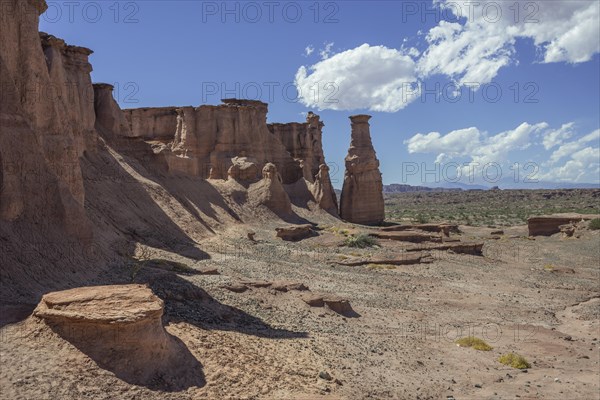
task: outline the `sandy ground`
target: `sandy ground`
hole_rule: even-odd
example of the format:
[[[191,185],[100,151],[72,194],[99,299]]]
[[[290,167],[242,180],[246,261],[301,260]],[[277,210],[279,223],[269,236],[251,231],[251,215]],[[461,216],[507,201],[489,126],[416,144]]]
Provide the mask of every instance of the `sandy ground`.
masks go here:
[[[162,251],[154,256],[181,262],[195,269],[216,267],[221,275],[157,275],[150,271],[140,271],[135,281],[147,281],[166,302],[165,324],[168,332],[182,340],[203,367],[203,383],[175,393],[164,387],[135,386],[119,379],[32,317],[15,323],[4,323],[0,333],[0,386],[3,399],[19,399],[313,399],[599,399],[600,383],[600,231],[585,231],[581,238],[566,239],[559,237],[528,239],[526,226],[507,228],[499,240],[490,239],[490,228],[461,227],[461,240],[484,239],[484,257],[434,252],[432,263],[384,268],[380,266],[346,267],[335,262],[369,256],[380,258],[400,254],[407,245],[399,242],[381,241],[381,247],[361,250],[338,246],[345,237],[328,228],[321,231],[319,236],[292,244],[274,238],[274,223],[257,226],[234,225],[219,236],[203,241],[199,247],[210,255],[210,259],[197,261]],[[301,291],[278,292],[267,288],[253,288],[243,293],[234,293],[221,287],[244,279],[291,280],[304,283],[314,292],[336,294],[349,300],[358,317],[345,317],[325,308],[311,308],[301,300]],[[514,351],[526,357],[533,367],[522,371],[498,363],[499,355]],[[494,348],[487,352],[456,346],[454,339],[470,335],[482,338]],[[253,229],[259,242],[254,244],[246,239],[246,231]],[[201,287],[201,298],[188,294]],[[321,371],[331,375],[331,381],[319,377]]]

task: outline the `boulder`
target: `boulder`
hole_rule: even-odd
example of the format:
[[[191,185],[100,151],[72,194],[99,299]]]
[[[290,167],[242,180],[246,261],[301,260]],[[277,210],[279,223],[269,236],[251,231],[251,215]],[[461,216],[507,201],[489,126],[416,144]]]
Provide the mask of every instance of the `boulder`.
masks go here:
[[[84,287],[45,294],[32,315],[41,320],[57,333],[91,358],[100,366],[113,372],[117,377],[133,384],[151,386],[158,381],[166,382],[170,389],[182,389],[194,384],[201,385],[202,375],[201,366],[180,341],[166,332],[161,322],[164,306],[162,300],[153,294],[148,287],[141,285],[117,285],[111,286]]]
[[[301,299],[307,304],[312,307],[323,307],[324,303],[323,296],[321,295],[316,294],[312,293],[306,293],[301,296]]]
[[[379,168],[379,162],[372,144],[368,120],[372,117],[366,115],[351,116],[352,126],[352,135],[351,144],[345,162],[346,168],[340,202],[340,216],[343,220],[354,223],[369,225],[377,225],[382,223],[385,219],[382,177]]]
[[[277,236],[278,237],[286,241],[298,241],[310,237],[314,235],[313,226],[309,224],[302,225],[297,225],[295,226],[291,225],[289,226],[276,228]]]

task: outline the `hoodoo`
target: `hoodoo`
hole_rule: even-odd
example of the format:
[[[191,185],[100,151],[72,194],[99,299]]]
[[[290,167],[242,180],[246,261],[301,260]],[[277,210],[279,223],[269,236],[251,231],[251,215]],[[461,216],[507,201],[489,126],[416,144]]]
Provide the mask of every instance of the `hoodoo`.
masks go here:
[[[382,177],[379,168],[379,163],[371,141],[369,120],[372,116],[364,115],[350,116],[352,123],[351,143],[345,162],[346,169],[340,203],[340,217],[349,222],[370,225],[382,224],[384,217],[384,206]]]

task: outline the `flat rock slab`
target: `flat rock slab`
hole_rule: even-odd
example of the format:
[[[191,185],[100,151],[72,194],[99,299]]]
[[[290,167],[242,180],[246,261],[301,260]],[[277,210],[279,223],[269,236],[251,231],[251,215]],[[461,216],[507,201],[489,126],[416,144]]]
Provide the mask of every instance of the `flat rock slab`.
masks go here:
[[[482,255],[482,252],[484,244],[483,242],[449,242],[451,243],[436,244],[417,246],[411,248],[405,249],[410,252],[419,251],[446,250],[454,251],[452,252],[459,254]]]
[[[442,242],[442,237],[438,234],[431,234],[422,232],[414,231],[408,231],[390,232],[386,232],[382,231],[371,233],[368,235],[380,239],[384,239],[416,243],[429,242]]]
[[[449,236],[451,232],[458,232],[458,225],[454,224],[414,224],[412,225],[395,225],[381,228],[380,231],[385,232],[391,232],[411,230],[419,230],[423,231],[432,232],[442,233],[446,236]]]
[[[320,294],[312,293],[307,293],[301,296],[301,298],[305,303],[312,307],[326,307],[331,310],[339,314],[350,317],[355,317],[359,316],[353,309],[348,300],[335,295]]]
[[[337,264],[348,266],[358,266],[371,264],[392,265],[412,265],[421,263],[425,262],[429,262],[428,256],[429,258],[430,254],[426,253],[411,253],[402,254],[396,258],[392,259],[375,259],[363,260],[347,261],[337,262]]]
[[[305,224],[303,225],[289,226],[276,228],[276,236],[286,241],[298,241],[315,235],[315,232],[313,230],[313,226],[309,224]]]
[[[549,236],[561,232],[560,226],[582,221],[593,220],[591,219],[600,218],[600,215],[594,214],[587,214],[566,213],[562,214],[558,214],[529,217],[528,222],[529,236]]]
[[[144,320],[161,318],[163,311],[163,301],[155,295],[146,285],[117,285],[109,286],[85,287],[50,293],[43,296],[40,303],[33,314],[43,319],[70,321],[83,321],[101,324],[124,324],[138,322]]]

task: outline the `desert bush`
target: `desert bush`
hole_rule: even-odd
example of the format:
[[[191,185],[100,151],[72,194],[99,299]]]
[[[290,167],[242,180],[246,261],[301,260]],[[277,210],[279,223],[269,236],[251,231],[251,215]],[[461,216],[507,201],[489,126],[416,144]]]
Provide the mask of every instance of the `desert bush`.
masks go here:
[[[426,216],[422,214],[418,214],[415,219],[417,223],[424,224],[429,222],[429,218]]]
[[[477,350],[484,351],[489,351],[493,349],[493,347],[489,345],[483,340],[476,337],[471,336],[467,337],[464,337],[456,340],[455,343],[462,347],[471,347]]]
[[[592,219],[589,224],[589,229],[595,230],[599,230],[600,228],[600,218],[594,218],[596,219]]]
[[[347,237],[344,242],[343,245],[347,247],[358,248],[365,248],[374,246],[378,244],[377,240],[365,234],[359,234],[359,235]]]
[[[503,364],[518,369],[524,369],[531,368],[531,364],[522,356],[516,353],[508,353],[499,357],[498,361]]]

